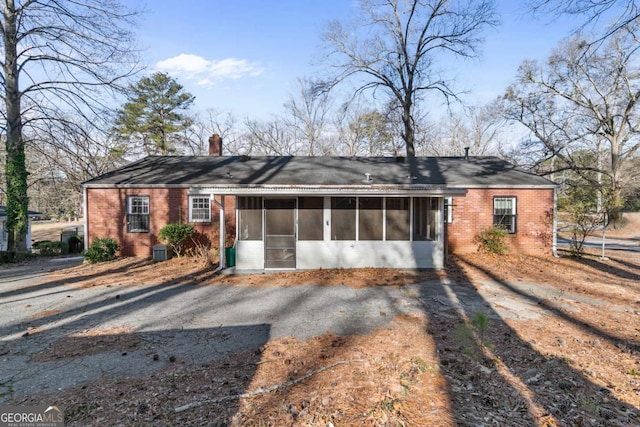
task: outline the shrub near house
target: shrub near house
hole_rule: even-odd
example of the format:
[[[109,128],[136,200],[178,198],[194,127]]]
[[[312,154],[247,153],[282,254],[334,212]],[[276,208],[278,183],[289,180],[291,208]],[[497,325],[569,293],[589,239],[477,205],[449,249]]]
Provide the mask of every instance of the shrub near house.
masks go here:
[[[188,239],[193,236],[195,230],[193,226],[188,224],[172,223],[174,224],[168,224],[161,229],[159,233],[159,239],[166,242],[174,253],[178,256],[182,256],[185,244],[186,244]]]
[[[94,263],[110,261],[115,259],[119,246],[115,239],[108,238],[98,238],[93,241],[91,245],[83,254],[84,258],[90,263]]]

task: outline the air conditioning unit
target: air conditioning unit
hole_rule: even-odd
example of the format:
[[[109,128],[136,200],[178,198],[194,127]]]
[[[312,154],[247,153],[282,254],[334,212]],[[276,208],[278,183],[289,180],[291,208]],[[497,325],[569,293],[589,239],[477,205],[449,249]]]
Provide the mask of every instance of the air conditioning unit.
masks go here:
[[[153,260],[157,262],[158,261],[166,261],[167,259],[167,249],[166,245],[160,244],[153,246]]]

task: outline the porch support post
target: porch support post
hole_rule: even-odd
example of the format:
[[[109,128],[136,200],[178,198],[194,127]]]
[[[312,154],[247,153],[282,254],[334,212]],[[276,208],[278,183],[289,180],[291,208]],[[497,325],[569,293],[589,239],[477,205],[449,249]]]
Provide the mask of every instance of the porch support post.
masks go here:
[[[88,210],[87,191],[88,193],[87,187],[83,187],[83,229],[84,227],[83,236],[83,243],[84,249],[86,252],[89,248],[89,225]]]
[[[219,234],[219,265],[217,270],[221,270],[226,267],[225,250],[225,246],[226,242],[225,237],[225,231],[224,198],[223,194],[221,197],[221,201],[219,202],[215,199],[215,195],[212,195],[212,199],[215,204],[219,207],[219,223],[220,227]]]

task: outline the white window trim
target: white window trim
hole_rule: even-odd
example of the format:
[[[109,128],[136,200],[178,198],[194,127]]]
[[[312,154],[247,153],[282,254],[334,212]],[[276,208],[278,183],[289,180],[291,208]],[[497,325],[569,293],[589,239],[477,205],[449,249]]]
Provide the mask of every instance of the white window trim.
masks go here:
[[[189,201],[188,206],[189,210],[188,214],[189,218],[189,222],[196,223],[210,223],[212,218],[211,209],[211,196],[203,195],[189,195]],[[193,201],[197,199],[203,199],[208,200],[209,205],[208,210],[208,218],[201,218],[193,219]],[[203,209],[202,207],[197,209]]]
[[[149,195],[128,195],[127,198],[127,217],[130,215],[146,215],[148,218],[147,225],[148,225],[147,229],[141,228],[135,228],[129,229],[129,224],[127,224],[127,232],[132,233],[146,233],[150,231],[150,210],[151,199]],[[132,210],[133,201],[137,199],[144,200],[146,203],[146,212],[141,212],[133,213]]]
[[[509,234],[516,234],[518,229],[517,224],[517,196],[494,196],[493,201],[493,215],[494,219],[493,222],[495,226],[496,206],[496,200],[511,200],[511,214],[508,215],[513,216],[513,229],[508,231]]]

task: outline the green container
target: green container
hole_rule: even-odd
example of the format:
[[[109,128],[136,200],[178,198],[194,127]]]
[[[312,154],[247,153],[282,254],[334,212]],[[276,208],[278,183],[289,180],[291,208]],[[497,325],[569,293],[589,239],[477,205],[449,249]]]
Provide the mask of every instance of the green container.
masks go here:
[[[226,267],[234,267],[236,262],[235,247],[230,247],[232,248],[225,248],[225,261]]]

